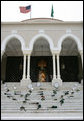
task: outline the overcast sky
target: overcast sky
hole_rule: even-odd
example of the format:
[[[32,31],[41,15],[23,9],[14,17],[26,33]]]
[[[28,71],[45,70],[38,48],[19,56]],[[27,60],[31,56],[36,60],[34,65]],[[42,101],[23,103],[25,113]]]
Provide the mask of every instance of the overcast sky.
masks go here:
[[[83,21],[83,1],[1,1],[1,20],[2,22],[7,21],[21,21],[26,19],[30,19],[30,13],[25,13],[27,14],[20,13],[20,11],[19,7],[21,6],[25,6],[32,5],[31,16],[31,18],[51,18],[51,8],[53,3],[54,13],[54,17],[55,19],[59,19],[65,21]]]

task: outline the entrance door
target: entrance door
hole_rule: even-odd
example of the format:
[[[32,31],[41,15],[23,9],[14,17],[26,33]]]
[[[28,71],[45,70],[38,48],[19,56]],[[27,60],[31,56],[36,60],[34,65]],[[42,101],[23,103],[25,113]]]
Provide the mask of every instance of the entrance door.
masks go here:
[[[53,68],[52,63],[52,57],[50,56],[33,56],[31,57],[30,68],[30,75],[32,82],[40,82],[38,81],[43,82],[51,82],[52,78],[51,78],[53,73],[53,69],[52,66]]]
[[[46,77],[47,77],[47,73],[45,72],[47,72],[46,68],[47,66],[47,62],[43,59],[41,59],[38,63],[38,67],[40,67],[39,73],[38,76],[38,81],[40,82],[44,82],[48,81]]]
[[[79,74],[78,69],[79,71],[78,64],[78,57],[76,56],[62,56],[60,57],[61,69],[61,77],[64,82],[75,82],[79,81],[78,76],[78,72]]]
[[[62,47],[60,54],[60,59],[61,63],[60,61],[61,67],[61,77],[63,81],[68,82],[80,82],[82,78],[82,69],[81,60],[79,52],[76,41],[74,41],[74,40],[70,38],[66,38],[62,43],[61,47]]]
[[[53,69],[52,58],[52,54],[50,50],[50,46],[48,42],[45,38],[41,37],[37,39],[34,44],[33,49],[31,56],[30,67],[30,75],[32,82],[40,82],[38,81],[45,82],[51,82],[52,78],[51,79],[53,71],[52,67]]]
[[[23,57],[8,57],[7,60],[6,73],[6,82],[20,82],[21,78],[22,80],[23,67],[22,66],[23,62],[21,61],[23,61]]]

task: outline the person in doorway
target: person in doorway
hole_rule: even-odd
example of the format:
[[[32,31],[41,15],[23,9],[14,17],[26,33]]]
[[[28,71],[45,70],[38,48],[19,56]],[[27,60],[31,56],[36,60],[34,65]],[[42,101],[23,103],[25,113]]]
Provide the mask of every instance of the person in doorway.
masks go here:
[[[45,77],[46,79],[45,73],[42,71],[40,71],[39,74],[39,82],[45,82]]]

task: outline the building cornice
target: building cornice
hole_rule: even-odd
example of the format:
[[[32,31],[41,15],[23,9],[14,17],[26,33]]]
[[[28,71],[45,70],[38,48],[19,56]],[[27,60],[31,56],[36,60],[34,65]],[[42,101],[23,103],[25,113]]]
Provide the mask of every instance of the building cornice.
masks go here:
[[[61,25],[65,24],[63,25],[68,24],[83,24],[83,21],[63,21],[58,19],[46,18],[34,18],[30,19],[24,20],[20,22],[10,22],[12,21],[8,22],[1,22],[2,25],[7,25],[5,24],[12,25],[10,24],[15,25],[15,24],[18,25],[16,24],[20,25],[24,25],[27,24],[25,25],[29,24],[27,25],[36,24],[34,25],[43,24],[41,25],[45,24],[43,25],[48,24],[46,25],[50,24],[48,25],[52,24],[50,25],[55,24],[59,24],[57,25],[61,24]]]
[[[45,24],[43,25],[48,24],[63,24],[61,25],[66,24],[83,24],[83,22],[81,21],[73,21],[75,22],[71,21],[69,22],[68,20],[68,22],[65,22],[61,23],[63,22],[51,23],[47,22],[49,23],[45,22],[46,23],[43,22],[39,23],[41,22],[35,23],[36,22],[29,23],[23,22],[25,23],[19,22],[1,22],[2,25],[12,25],[10,24],[14,25],[18,25],[16,24],[21,25],[29,24],[28,25],[34,24],[38,25],[36,24]]]

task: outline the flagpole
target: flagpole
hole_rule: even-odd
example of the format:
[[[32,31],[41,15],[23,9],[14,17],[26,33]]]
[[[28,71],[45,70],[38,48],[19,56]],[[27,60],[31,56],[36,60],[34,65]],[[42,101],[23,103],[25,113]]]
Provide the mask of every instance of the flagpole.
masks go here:
[[[30,11],[30,19],[31,19],[31,11]],[[32,6],[32,5],[31,5]],[[32,9],[31,9],[32,10]]]

